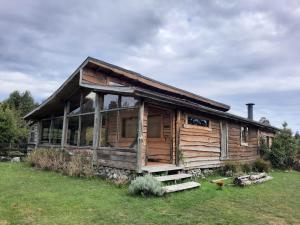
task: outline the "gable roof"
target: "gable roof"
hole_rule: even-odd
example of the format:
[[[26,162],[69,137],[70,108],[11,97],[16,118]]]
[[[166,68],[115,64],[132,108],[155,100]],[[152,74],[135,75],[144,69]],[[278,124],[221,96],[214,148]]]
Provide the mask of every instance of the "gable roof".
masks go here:
[[[229,106],[189,92],[154,80],[137,73],[105,62],[91,57],[88,57],[72,74],[55,92],[35,109],[29,113],[23,118],[28,119],[36,119],[46,114],[50,110],[54,110],[63,109],[64,101],[69,98],[73,92],[81,87],[89,88],[98,91],[115,93],[132,94],[138,95],[142,97],[146,97],[155,100],[164,101],[168,100],[168,103],[170,103],[184,107],[215,115],[221,118],[230,119],[274,131],[279,130],[275,127],[267,126],[252,120],[231,114],[227,112],[230,108]],[[80,82],[80,70],[88,65],[103,68],[117,75],[121,78],[123,77],[129,80],[134,81],[137,85],[122,87],[104,86],[93,84],[84,84]],[[139,87],[139,84],[149,88]]]

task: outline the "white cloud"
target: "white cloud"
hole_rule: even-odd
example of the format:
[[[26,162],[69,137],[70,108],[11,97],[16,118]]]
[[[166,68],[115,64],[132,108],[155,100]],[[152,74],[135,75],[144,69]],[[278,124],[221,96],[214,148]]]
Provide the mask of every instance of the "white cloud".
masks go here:
[[[5,96],[9,95],[12,91],[17,90],[24,92],[22,91],[30,90],[30,91],[36,99],[41,100],[45,99],[46,98],[52,94],[59,86],[62,82],[61,80],[39,79],[38,79],[31,75],[20,72],[10,71],[0,71],[0,96]]]

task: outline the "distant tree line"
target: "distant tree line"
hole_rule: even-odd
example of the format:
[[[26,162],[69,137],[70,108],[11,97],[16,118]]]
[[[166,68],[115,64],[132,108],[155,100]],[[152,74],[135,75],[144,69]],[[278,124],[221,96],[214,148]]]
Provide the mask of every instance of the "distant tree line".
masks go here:
[[[28,91],[23,92],[15,91],[10,94],[8,98],[0,103],[0,149],[8,146],[19,146],[27,144],[28,130],[28,125],[23,117],[33,109],[39,105],[34,101],[34,100],[30,92]]]

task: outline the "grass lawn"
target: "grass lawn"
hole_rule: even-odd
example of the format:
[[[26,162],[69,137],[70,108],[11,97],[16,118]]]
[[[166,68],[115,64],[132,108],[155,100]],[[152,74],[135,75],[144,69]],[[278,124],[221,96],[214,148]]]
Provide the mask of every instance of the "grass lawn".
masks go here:
[[[29,167],[21,163],[0,163],[0,225],[7,224],[60,224],[65,225],[72,224],[257,224],[300,224],[300,172],[273,172],[274,179],[266,183],[246,188],[227,187],[223,190],[216,190],[216,186],[208,182],[201,181],[202,187],[198,189],[172,194],[162,198],[150,198],[132,197],[127,194],[127,187],[118,187],[100,179],[85,180],[67,177],[53,172],[40,171]]]

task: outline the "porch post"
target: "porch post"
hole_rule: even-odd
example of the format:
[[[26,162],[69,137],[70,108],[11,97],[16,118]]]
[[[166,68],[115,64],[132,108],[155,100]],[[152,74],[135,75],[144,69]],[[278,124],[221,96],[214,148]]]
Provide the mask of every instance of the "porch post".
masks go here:
[[[67,135],[68,125],[68,121],[67,114],[69,113],[70,107],[70,102],[68,101],[69,102],[65,102],[64,108],[63,123],[62,133],[61,144],[61,149],[63,149],[66,143]]]
[[[139,108],[138,123],[138,130],[137,147],[137,172],[139,173],[141,172],[142,162],[142,155],[144,140],[143,136],[144,118],[144,102],[145,101],[141,100]]]
[[[182,111],[178,110],[176,112],[176,153],[175,151],[176,157],[176,166],[179,166],[180,162],[180,133],[181,117],[181,112]]]
[[[103,95],[98,93],[96,93],[95,102],[95,112],[94,121],[93,140],[93,164],[95,165],[97,162],[97,149],[101,140],[101,136],[102,116],[100,112],[102,110],[103,106]]]

